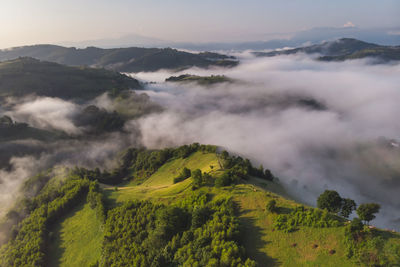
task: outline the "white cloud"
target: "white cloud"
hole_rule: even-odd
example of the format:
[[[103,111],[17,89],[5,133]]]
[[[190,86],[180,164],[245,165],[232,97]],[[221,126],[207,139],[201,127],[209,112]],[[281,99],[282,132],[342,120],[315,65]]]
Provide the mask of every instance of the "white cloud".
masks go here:
[[[8,112],[17,122],[25,122],[35,127],[46,129],[52,129],[61,130],[70,133],[76,134],[81,131],[72,123],[71,117],[77,112],[78,108],[76,104],[58,98],[44,97],[40,97],[33,99],[21,99],[18,104],[14,107],[12,112]]]
[[[338,190],[343,196],[355,198],[358,202],[375,201],[383,204],[382,214],[398,214],[400,210],[400,198],[396,192],[400,189],[399,183],[389,184],[393,173],[400,175],[400,168],[392,163],[399,155],[392,151],[383,149],[377,143],[378,138],[382,136],[389,138],[400,139],[400,125],[396,123],[400,108],[400,91],[398,90],[400,65],[367,65],[368,61],[361,60],[332,63],[319,62],[302,55],[267,58],[247,58],[239,67],[221,71],[192,69],[184,72],[202,75],[223,74],[242,81],[242,83],[218,85],[210,88],[205,88],[192,84],[180,85],[172,83],[152,85],[149,94],[152,99],[167,107],[164,113],[152,115],[139,120],[143,144],[153,148],[196,142],[220,145],[268,167],[288,185],[295,178],[300,186],[294,191],[301,192],[303,199],[315,204],[316,197],[326,187]],[[314,99],[327,107],[327,110],[314,110],[297,104],[300,99]],[[376,221],[379,225],[388,226],[389,216]],[[385,165],[393,166],[390,172],[380,167]],[[152,74],[151,78],[167,74],[162,72]],[[307,187],[306,192],[302,191],[302,185]]]

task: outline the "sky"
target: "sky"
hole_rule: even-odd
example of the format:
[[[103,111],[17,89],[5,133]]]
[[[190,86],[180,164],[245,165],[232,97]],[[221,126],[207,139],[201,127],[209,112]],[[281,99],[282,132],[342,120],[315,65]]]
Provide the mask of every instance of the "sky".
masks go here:
[[[321,0],[317,1],[313,0],[249,0],[245,1],[233,0],[203,1],[185,0],[149,0],[143,1],[115,0],[111,1],[107,0],[0,0],[0,48],[31,44],[68,42],[120,37],[125,35],[136,34],[172,41],[198,42],[262,40],[277,33],[295,32],[316,27],[341,27],[345,25],[355,26],[363,28],[400,28],[400,1],[396,0]]]

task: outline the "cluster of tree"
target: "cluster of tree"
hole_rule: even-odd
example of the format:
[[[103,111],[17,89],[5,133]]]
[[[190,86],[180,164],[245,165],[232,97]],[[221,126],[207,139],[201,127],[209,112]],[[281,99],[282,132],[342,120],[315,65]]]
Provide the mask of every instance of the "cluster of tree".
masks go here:
[[[222,167],[226,170],[220,178],[216,180],[216,186],[224,186],[236,183],[241,179],[246,179],[250,176],[254,176],[271,181],[275,179],[270,170],[264,168],[261,164],[259,168],[253,167],[250,161],[239,156],[231,156],[227,151],[223,151],[220,155],[220,160]]]
[[[12,229],[13,234],[10,241],[1,248],[0,255],[0,266],[42,266],[45,264],[46,248],[46,241],[49,227],[63,214],[80,202],[90,186],[90,180],[76,179],[67,179],[65,182],[53,196],[39,194],[34,202],[29,216],[22,221],[22,222]]]
[[[99,220],[104,223],[106,216],[106,208],[105,210],[103,195],[97,181],[90,183],[89,190],[87,196],[87,202],[89,203],[90,207],[96,211],[96,215]]]
[[[239,244],[240,230],[233,203],[230,199],[222,199],[216,202],[208,201],[208,197],[204,194],[199,192],[192,195],[176,205],[172,206],[158,205],[143,201],[129,202],[110,211],[105,226],[105,236],[100,266],[255,266],[255,262],[245,258],[244,248]]]
[[[4,229],[12,229],[17,225],[24,219],[28,217],[35,209],[53,200],[59,196],[60,186],[54,183],[47,183],[51,178],[51,170],[40,173],[30,178],[23,183],[21,189],[21,194],[23,196],[6,214],[0,225]],[[11,236],[15,237],[16,230],[15,229],[11,231],[10,230],[8,235],[2,237],[7,241]],[[64,188],[65,191],[68,188]]]
[[[192,177],[193,181],[192,189],[194,190],[204,185],[214,185],[214,180],[212,176],[208,173],[204,172],[203,174],[200,169],[196,169],[192,171],[189,169],[185,167],[186,168],[183,168],[181,173],[173,180],[175,184],[176,183],[180,182],[190,177]]]
[[[233,172],[238,176],[245,179],[249,176],[254,176],[262,178],[268,180],[272,181],[274,177],[269,169],[265,169],[261,164],[258,169],[254,167],[248,159],[244,159],[239,156],[231,156],[227,151],[223,151],[220,156],[221,161],[224,169],[229,169]]]
[[[375,214],[379,212],[380,208],[380,204],[372,203],[361,204],[358,208],[354,200],[347,198],[342,198],[339,193],[333,190],[326,190],[317,198],[317,206],[321,209],[325,209],[329,211],[329,212],[338,213],[343,217],[348,218],[351,213],[352,213],[355,209],[359,218],[367,223],[375,218]]]
[[[389,244],[385,241],[386,235],[382,235],[377,231],[364,226],[363,221],[367,224],[376,217],[374,215],[380,211],[380,205],[375,203],[366,203],[362,204],[357,207],[355,201],[350,199],[344,199],[335,191],[327,190],[321,194],[317,201],[318,207],[323,208],[330,212],[338,213],[342,216],[348,218],[351,213],[355,210],[358,216],[353,219],[345,228],[345,237],[347,249],[347,257],[352,259],[358,264],[364,266],[396,266],[400,261],[400,245]]]
[[[236,170],[228,169],[223,172],[222,175],[218,176],[215,180],[215,186],[218,187],[228,186],[233,184],[237,184],[240,180],[241,178],[245,178],[239,174]]]
[[[397,266],[400,262],[400,245],[388,242],[387,243],[388,234],[383,234],[378,230],[372,229],[365,227],[360,218],[355,218],[345,227],[345,242],[347,249],[347,257],[355,261],[359,266]]]
[[[196,189],[204,185],[214,185],[218,187],[227,186],[238,183],[242,179],[246,179],[250,176],[255,176],[263,178],[269,180],[273,180],[273,176],[269,169],[264,170],[262,165],[258,168],[254,168],[251,163],[248,159],[244,159],[240,157],[230,156],[227,151],[223,151],[219,157],[220,164],[224,168],[224,172],[220,175],[216,177],[212,177],[210,174],[205,172],[203,173],[199,169],[192,171],[186,168],[183,169],[181,174],[174,179],[174,183],[182,181],[190,177],[194,178],[193,179],[193,189]]]
[[[122,129],[125,123],[124,119],[115,111],[109,113],[106,109],[101,109],[94,105],[90,105],[77,114],[74,118],[74,124],[79,127],[86,127],[88,133],[95,134],[100,134],[105,132],[109,132],[118,131]]]
[[[190,177],[191,175],[191,170],[185,167],[184,167],[181,172],[178,176],[174,178],[173,183],[177,183],[182,181]]]
[[[214,180],[210,174],[205,172],[203,174],[200,169],[197,169],[192,172],[193,184],[193,189],[196,189],[204,185],[212,185],[214,184]]]
[[[299,226],[306,226],[318,228],[332,227],[336,227],[342,224],[339,218],[325,210],[316,209],[312,208],[307,208],[307,209],[303,206],[298,206],[295,210],[288,214],[279,214],[275,220],[273,225],[274,229],[281,230],[285,232],[292,232],[297,230]],[[275,205],[271,205],[276,210]]]

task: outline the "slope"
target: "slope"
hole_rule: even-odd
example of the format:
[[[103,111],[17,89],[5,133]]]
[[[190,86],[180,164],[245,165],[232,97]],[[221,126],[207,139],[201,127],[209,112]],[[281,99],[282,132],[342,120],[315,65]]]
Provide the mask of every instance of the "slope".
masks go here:
[[[242,181],[238,184],[224,187],[204,186],[197,190],[208,194],[214,199],[226,197],[231,197],[237,205],[242,230],[241,239],[248,256],[262,266],[359,266],[359,263],[347,257],[348,250],[346,242],[345,229],[343,224],[331,227],[298,226],[296,230],[288,233],[277,230],[274,224],[280,214],[291,214],[298,208],[303,206],[288,197],[283,188],[277,183],[254,177]],[[186,159],[176,159],[169,162],[164,165],[146,181],[138,184],[132,183],[114,188],[106,187],[105,192],[114,205],[121,204],[128,200],[137,199],[141,200],[145,199],[170,205],[188,197],[192,194],[192,178],[173,184],[172,179],[179,174],[184,166],[190,169],[199,168],[217,178],[224,171],[219,164],[217,156],[211,153],[204,154],[197,152]],[[378,230],[375,234],[383,239],[388,252],[392,243],[400,246],[400,235]],[[272,213],[267,211],[265,207],[270,200],[275,200],[279,211]],[[211,170],[210,165],[216,166]]]
[[[215,153],[210,153],[196,152],[186,158],[180,158],[169,161],[159,168],[156,172],[143,182],[134,181],[125,185],[117,187],[116,191],[114,187],[106,187],[106,192],[111,200],[121,203],[128,200],[137,199],[146,199],[167,200],[176,198],[178,194],[186,191],[190,191],[191,179],[188,179],[179,183],[174,184],[173,179],[178,176],[184,167],[194,170],[195,169],[199,169],[203,172],[205,172],[217,174],[220,170],[218,159]]]
[[[189,258],[188,262],[195,263],[189,254],[208,253],[204,245],[218,247],[214,240],[235,233],[240,235],[230,240],[238,243],[244,247],[246,255],[240,256],[242,260],[249,258],[256,261],[259,266],[364,266],[396,266],[400,261],[400,234],[364,226],[355,243],[349,241],[348,227],[345,219],[327,211],[312,208],[298,203],[288,197],[283,188],[275,179],[271,179],[270,171],[252,167],[249,161],[240,157],[230,156],[227,152],[217,153],[204,149],[198,143],[193,145],[159,151],[134,150],[122,156],[121,166],[128,167],[129,173],[117,168],[111,172],[117,175],[125,172],[129,177],[133,173],[131,181],[115,186],[101,185],[108,212],[102,255],[99,255],[99,241],[102,237],[96,221],[97,213],[82,204],[57,223],[50,246],[54,246],[52,263],[64,263],[69,264],[73,254],[80,255],[78,259],[90,263],[98,260],[103,267],[106,261],[116,261],[123,255],[139,262],[149,255],[142,255],[144,250],[160,245],[160,239],[171,230],[170,239],[180,226],[185,230],[172,238],[164,250],[159,251],[154,255],[154,259],[172,251],[172,259]],[[82,189],[97,178],[90,172],[77,169],[71,174]],[[222,217],[214,216],[206,225],[193,227],[193,221],[197,212],[196,220],[202,221],[215,207],[223,209],[216,212],[227,212]],[[191,168],[191,176],[179,182],[173,180],[181,174],[184,168]],[[232,227],[232,232],[223,230],[223,225],[227,226],[237,219],[239,223],[239,228]],[[179,224],[189,216],[192,220],[192,226],[188,228]],[[235,217],[228,216],[229,210],[227,204],[233,202]],[[238,251],[222,251],[220,256],[237,255]],[[152,170],[150,175],[142,177],[144,165],[147,170]],[[272,199],[276,204],[273,210],[266,207]],[[203,181],[199,183],[198,174],[194,169],[200,169]],[[203,239],[193,241],[193,235],[200,235]],[[157,162],[164,162],[155,169],[151,169]],[[137,243],[124,243],[127,238]],[[176,224],[168,225],[169,218]],[[246,266],[255,266],[246,260]],[[187,242],[195,247],[186,247]],[[109,260],[104,255],[113,255]],[[206,236],[215,232],[216,236]],[[85,246],[88,242],[92,242],[90,246]]]
[[[84,99],[90,99],[115,88],[121,90],[130,88],[135,89],[139,89],[140,85],[138,81],[125,75],[111,71],[99,69],[71,67],[49,62],[45,62],[30,58],[20,58],[0,63],[0,97],[13,96],[19,97],[31,94],[35,94],[41,96],[57,97],[65,99],[71,99],[75,98]]]
[[[82,203],[69,213],[65,217],[62,222],[56,225],[50,234],[50,240],[52,244],[50,247],[49,256],[49,266],[89,266],[97,262],[101,254],[101,246],[103,235],[101,228],[101,222],[96,217],[95,211],[89,207],[89,204]]]

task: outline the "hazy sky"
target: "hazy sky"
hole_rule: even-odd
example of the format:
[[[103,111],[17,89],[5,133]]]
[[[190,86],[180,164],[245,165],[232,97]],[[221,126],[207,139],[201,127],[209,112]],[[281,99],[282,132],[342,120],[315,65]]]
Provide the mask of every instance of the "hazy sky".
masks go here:
[[[292,32],[317,27],[340,27],[349,22],[361,28],[367,28],[400,27],[400,1],[396,0],[301,0],[248,0],[244,1],[234,0],[218,0],[214,1],[206,0],[145,0],[139,1],[115,0],[0,0],[0,48],[20,45],[38,43],[52,43],[66,41],[76,41],[115,37],[133,33],[167,40],[180,41],[218,41],[255,40],[265,38],[265,34],[281,32]]]

